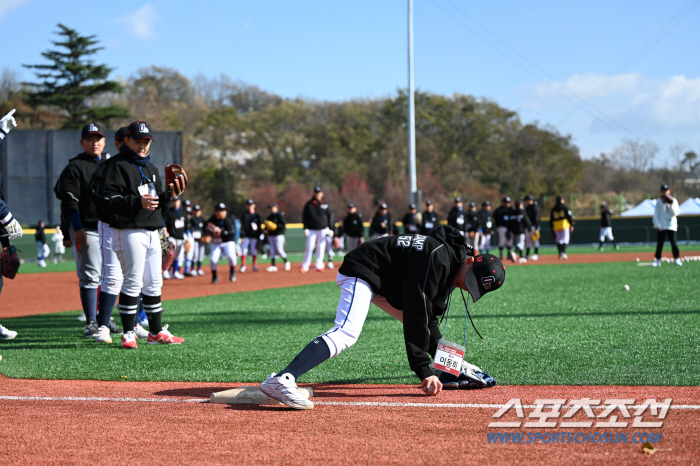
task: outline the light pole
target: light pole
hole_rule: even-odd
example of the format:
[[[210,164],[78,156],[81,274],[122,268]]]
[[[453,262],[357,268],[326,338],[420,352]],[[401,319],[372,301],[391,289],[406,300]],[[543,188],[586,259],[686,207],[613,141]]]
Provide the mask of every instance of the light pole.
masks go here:
[[[415,113],[414,90],[413,53],[413,0],[408,0],[408,91],[408,134],[409,180],[410,186],[409,203],[419,204],[416,176],[416,162],[415,139]]]

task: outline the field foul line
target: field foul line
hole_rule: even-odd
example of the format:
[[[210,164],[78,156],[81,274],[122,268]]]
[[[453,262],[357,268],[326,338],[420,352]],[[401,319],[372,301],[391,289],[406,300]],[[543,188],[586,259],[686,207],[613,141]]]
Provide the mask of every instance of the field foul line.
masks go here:
[[[17,401],[57,401],[118,402],[145,402],[168,403],[209,403],[208,399],[146,398],[95,397],[61,397],[39,396],[0,396],[0,400]],[[505,404],[443,403],[420,403],[398,402],[351,402],[329,401],[314,401],[315,405],[338,406],[375,407],[407,407],[430,408],[467,408],[500,409],[506,406]],[[669,409],[682,410],[700,410],[700,405],[671,405]],[[534,409],[537,405],[521,405],[526,409]],[[590,406],[594,409],[602,409],[607,406]],[[637,409],[642,405],[636,405],[628,407],[631,409]],[[566,409],[572,407],[568,405],[561,406]]]

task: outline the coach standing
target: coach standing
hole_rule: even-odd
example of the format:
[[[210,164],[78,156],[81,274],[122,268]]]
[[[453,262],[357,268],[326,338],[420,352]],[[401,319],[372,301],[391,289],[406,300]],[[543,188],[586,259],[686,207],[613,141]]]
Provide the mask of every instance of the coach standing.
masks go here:
[[[315,264],[316,270],[320,272],[324,270],[324,257],[326,244],[324,231],[329,225],[329,217],[327,213],[328,204],[324,201],[322,187],[315,187],[313,196],[305,205],[303,210],[302,219],[306,238],[307,236],[304,259],[300,271],[304,273],[308,272],[314,250],[316,248],[316,259]]]
[[[91,188],[91,179],[101,160],[102,153],[106,142],[101,130],[96,124],[90,123],[82,128],[80,143],[84,151],[69,161],[67,167],[62,171],[54,188],[55,195],[61,202],[61,212],[70,222],[69,232],[79,280],[81,302],[86,319],[83,335],[87,338],[95,336],[98,330],[96,319],[98,288],[101,278],[102,260],[99,235],[97,227],[98,221],[96,207]]]
[[[530,260],[538,260],[539,258],[538,253],[540,244],[538,239],[540,234],[540,220],[541,212],[538,204],[531,195],[525,195],[525,211],[530,221],[531,225],[526,232],[525,242],[526,246],[526,257]],[[531,257],[530,252],[531,247],[534,249],[534,253]]]
[[[434,209],[434,203],[430,200],[426,200],[426,210],[423,212],[421,221],[420,230],[420,235],[430,236],[433,230],[439,226],[439,218],[437,214]]]
[[[677,244],[677,216],[681,213],[677,199],[671,196],[671,191],[668,185],[665,184],[660,187],[660,196],[656,203],[653,219],[653,224],[657,231],[657,246],[654,260],[652,265],[656,267],[660,266],[660,261],[664,242],[667,237],[671,244],[673,256],[675,260],[675,265],[682,266],[682,263],[679,257],[679,250]]]
[[[362,214],[358,212],[356,206],[351,203],[348,206],[348,214],[343,221],[343,230],[348,240],[347,247],[347,251],[351,251],[361,244],[364,238],[364,228]]]

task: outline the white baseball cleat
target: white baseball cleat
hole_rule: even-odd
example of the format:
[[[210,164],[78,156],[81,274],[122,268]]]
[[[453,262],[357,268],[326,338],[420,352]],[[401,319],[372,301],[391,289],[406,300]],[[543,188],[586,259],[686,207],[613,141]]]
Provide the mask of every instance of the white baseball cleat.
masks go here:
[[[10,330],[1,325],[0,326],[0,339],[4,339],[8,340],[13,339],[17,336],[17,332],[15,331]]]
[[[136,324],[134,328],[134,332],[138,340],[139,339],[147,339],[148,335],[149,332],[145,329],[139,324]]]
[[[295,409],[302,410],[313,409],[313,402],[303,396],[302,392],[297,387],[294,376],[288,373],[277,376],[274,372],[266,380],[259,385],[260,390],[270,397],[281,402],[290,407]]]
[[[98,329],[95,339],[96,343],[112,343],[112,339],[110,335],[110,328],[106,326],[102,325]]]
[[[652,263],[652,266],[655,267],[659,267],[661,264],[659,260],[658,259],[654,259]]]
[[[330,269],[334,269],[334,265],[333,262],[329,261],[327,265],[328,268]]]
[[[176,270],[173,275],[175,279],[183,279],[186,277],[178,270]]]
[[[683,264],[680,258],[676,258],[678,259],[675,259],[675,265],[680,266],[684,265]]]
[[[538,254],[532,254],[534,255],[530,256],[530,260],[535,261],[537,261],[539,258]]]
[[[267,267],[266,271],[271,272],[277,272],[278,270],[279,269],[275,266],[269,266],[271,267]]]
[[[166,271],[163,271],[163,279],[171,279],[172,277],[169,271],[168,270],[164,270]]]
[[[284,267],[285,271],[287,271],[291,270],[291,262],[286,262]]]
[[[246,266],[244,265],[242,265],[239,270],[240,273],[244,273],[246,270]]]

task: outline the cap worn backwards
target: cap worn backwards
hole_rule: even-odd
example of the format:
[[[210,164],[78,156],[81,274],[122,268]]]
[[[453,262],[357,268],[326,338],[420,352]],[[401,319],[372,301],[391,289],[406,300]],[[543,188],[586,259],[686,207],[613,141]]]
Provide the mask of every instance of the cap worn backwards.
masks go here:
[[[502,263],[496,256],[489,254],[483,254],[475,257],[473,264],[469,271],[466,275],[464,280],[464,284],[472,297],[473,301],[476,302],[486,293],[499,289],[503,284],[505,280],[505,267]]]

